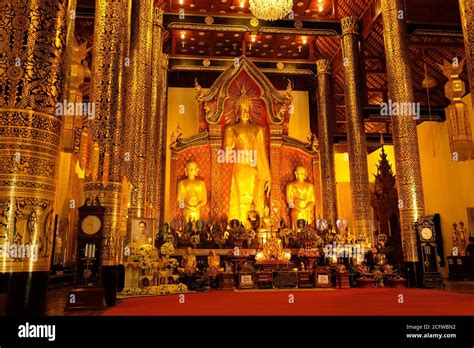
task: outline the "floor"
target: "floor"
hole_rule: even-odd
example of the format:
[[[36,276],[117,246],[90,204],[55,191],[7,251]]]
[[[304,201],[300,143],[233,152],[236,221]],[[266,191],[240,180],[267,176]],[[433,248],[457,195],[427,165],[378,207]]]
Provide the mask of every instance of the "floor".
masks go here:
[[[70,288],[53,289],[48,292],[48,298],[47,315],[74,315],[78,316],[113,315],[174,315],[194,315],[198,314],[221,315],[231,315],[225,308],[238,315],[266,314],[285,315],[297,314],[302,315],[390,315],[387,311],[387,306],[393,309],[393,315],[442,315],[465,314],[474,315],[474,282],[458,281],[445,281],[446,290],[406,289],[402,290],[396,289],[357,289],[314,291],[279,291],[275,292],[259,291],[214,291],[210,293],[186,294],[185,299],[188,305],[177,306],[179,300],[178,296],[158,296],[121,300],[117,300],[117,306],[106,310],[98,311],[82,311],[64,312],[64,306]],[[405,294],[404,304],[399,307],[397,302],[399,293]],[[290,293],[294,295],[294,304],[288,306]],[[284,301],[285,305],[278,310],[274,309]],[[314,303],[324,303],[324,306],[315,306],[311,309]],[[208,303],[204,311],[200,304]],[[235,310],[230,309],[237,304]],[[259,307],[259,303],[266,304]]]

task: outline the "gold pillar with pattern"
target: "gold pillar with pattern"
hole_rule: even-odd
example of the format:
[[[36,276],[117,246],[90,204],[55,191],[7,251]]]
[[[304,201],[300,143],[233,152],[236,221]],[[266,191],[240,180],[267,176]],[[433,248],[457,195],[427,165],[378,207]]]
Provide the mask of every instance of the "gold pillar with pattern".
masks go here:
[[[89,127],[95,147],[98,151],[97,162],[93,172],[86,179],[84,186],[84,196],[92,198],[98,197],[102,205],[107,209],[104,218],[104,235],[105,239],[102,255],[103,269],[102,273],[107,305],[115,305],[117,269],[120,253],[120,229],[123,210],[121,206],[122,182],[122,169],[123,157],[122,150],[124,115],[123,98],[125,56],[128,44],[127,25],[129,0],[107,1],[96,0],[91,87],[91,101],[95,106],[95,116],[89,120]]]
[[[129,65],[126,70],[126,114],[125,153],[125,162],[127,178],[132,185],[131,203],[129,217],[145,217],[146,211],[147,180],[149,177],[147,173],[147,163],[149,159],[148,128],[150,124],[150,114],[152,90],[152,76],[153,32],[153,15],[154,11],[153,0],[132,1],[131,17],[130,50]]]
[[[461,21],[463,29],[464,38],[465,46],[465,55],[466,59],[469,78],[469,83],[471,94],[474,89],[474,4],[472,0],[459,0],[460,11],[461,15]],[[471,100],[474,109],[474,97]]]
[[[416,239],[415,222],[419,217],[424,215],[424,201],[416,124],[415,115],[406,113],[402,115],[391,115],[397,175],[397,183],[399,202],[402,243],[405,262],[414,263],[418,261],[418,256]],[[389,93],[392,103],[414,103],[413,85],[409,60],[408,44],[406,40],[405,17],[403,2],[399,0],[382,0],[383,31],[384,37]]]
[[[163,54],[163,9],[157,6],[154,13],[153,32],[152,83],[151,100],[151,108],[148,131],[148,144],[147,176],[148,174],[146,199],[147,205],[147,216],[157,219],[158,226],[163,223],[164,215],[164,200],[166,148],[166,129],[167,125],[166,110],[167,78],[167,67],[166,58]]]
[[[322,206],[323,217],[328,220],[334,225],[337,219],[337,198],[335,172],[333,133],[331,125],[333,117],[331,95],[331,65],[329,60],[325,59],[321,59],[316,62],[317,66],[318,98],[318,132],[319,148],[321,168],[321,176]]]
[[[56,107],[63,103],[64,70],[67,24],[67,0],[18,0],[0,2],[0,201],[0,243],[3,248],[0,270],[0,295],[7,304],[6,314],[42,314],[45,306],[53,236],[54,206],[56,197],[57,179],[63,113]]]
[[[373,244],[373,233],[371,221],[371,213],[369,183],[367,156],[367,147],[365,133],[363,111],[363,91],[360,74],[361,70],[361,62],[359,48],[359,24],[357,18],[348,17],[341,19],[342,29],[342,51],[343,67],[345,79],[345,107],[349,160],[351,193],[354,218],[354,231],[357,237],[361,239],[365,239],[367,243]]]

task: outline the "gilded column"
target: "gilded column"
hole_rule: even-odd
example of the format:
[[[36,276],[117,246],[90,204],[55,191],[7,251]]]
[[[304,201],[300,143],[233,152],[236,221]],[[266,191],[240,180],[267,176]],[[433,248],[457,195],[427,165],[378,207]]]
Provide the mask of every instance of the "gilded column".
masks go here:
[[[391,115],[392,122],[395,157],[400,214],[401,232],[405,262],[413,263],[418,261],[418,257],[414,222],[424,214],[424,203],[419,154],[415,114],[405,113],[401,115]],[[384,37],[389,93],[392,103],[411,103],[407,105],[414,104],[413,89],[405,27],[403,16],[404,7],[401,0],[382,0],[383,31]]]
[[[144,217],[146,208],[147,178],[147,165],[149,146],[147,142],[151,102],[151,95],[152,87],[151,80],[152,70],[151,63],[152,59],[153,27],[153,0],[132,1],[130,48],[130,64],[126,72],[126,143],[125,148],[127,176],[132,186],[130,217]]]
[[[107,305],[115,305],[117,268],[120,254],[120,239],[122,175],[122,138],[124,119],[123,101],[124,65],[124,57],[127,45],[127,38],[128,0],[108,1],[97,0],[95,17],[93,51],[91,90],[90,100],[95,106],[95,114],[90,120],[90,129],[93,141],[98,149],[98,164],[95,168],[96,173],[90,175],[84,185],[85,197],[98,197],[102,205],[107,208],[104,220],[104,233],[105,239],[102,257],[103,261],[103,268],[102,273]]]
[[[162,85],[166,77],[162,76],[167,72],[163,67],[163,55],[162,51],[163,45],[163,9],[157,7],[154,14],[153,33],[152,79],[151,104],[148,132],[148,148],[147,173],[148,177],[147,182],[147,194],[146,199],[149,213],[148,215],[158,220],[158,225],[163,224],[164,204],[164,192],[161,188],[164,186],[166,143],[162,143],[166,140],[166,117],[161,117],[166,115],[162,115],[162,104],[166,105],[166,93],[167,87]]]
[[[157,139],[158,140],[157,155],[157,173],[154,174],[158,177],[157,192],[156,190],[157,198],[156,200],[158,205],[157,214],[157,219],[159,224],[164,223],[165,204],[166,162],[167,126],[168,119],[167,116],[167,102],[168,80],[168,67],[169,59],[167,54],[163,54],[161,58],[161,77],[160,82],[161,86],[160,103],[160,108]]]
[[[335,172],[334,155],[333,133],[331,125],[331,121],[333,116],[331,98],[331,85],[330,81],[331,71],[331,65],[329,60],[321,59],[316,62],[317,66],[318,96],[318,132],[320,155],[322,202],[322,207],[323,217],[329,221],[334,225],[337,219],[337,198]]]
[[[465,45],[465,54],[467,65],[468,72],[469,76],[470,90],[472,94],[474,90],[474,4],[472,0],[459,0],[460,11],[461,15],[461,20],[463,29]],[[474,109],[474,97],[472,97],[472,104]]]
[[[373,233],[370,222],[371,218],[371,213],[367,153],[363,113],[363,91],[360,74],[361,70],[361,62],[359,52],[359,26],[357,18],[347,17],[341,20],[343,34],[342,36],[343,67],[345,78],[345,106],[350,173],[350,177],[352,204],[354,219],[354,233],[360,238],[367,238],[366,241],[373,244]]]
[[[59,178],[67,178],[67,190],[61,198],[59,191],[56,205],[59,211],[60,222],[63,217],[67,222],[67,227],[63,237],[64,247],[64,252],[63,263],[68,266],[72,266],[75,253],[75,245],[77,234],[78,210],[75,208],[83,202],[82,192],[84,183],[83,178],[79,178],[76,166],[79,161],[80,165],[80,147],[83,124],[87,122],[86,118],[79,114],[77,115],[65,115],[63,118],[63,127],[61,141],[61,149],[64,153],[71,152],[71,160],[60,164],[60,173]],[[80,45],[76,42],[71,48],[69,58],[70,66],[68,70],[70,72],[69,79],[69,87],[67,100],[73,103],[83,104],[83,94],[80,87],[84,82],[85,78],[90,78],[91,71],[90,68],[83,64],[91,48],[87,48],[87,42]],[[61,232],[59,228],[57,233]],[[84,165],[81,169],[85,169]]]
[[[46,295],[50,265],[53,234],[54,208],[56,193],[62,119],[61,114],[56,112],[56,105],[61,104],[64,81],[64,71],[67,12],[67,1],[30,0],[0,1],[0,191],[0,297],[6,297],[7,314],[41,314],[46,304]]]

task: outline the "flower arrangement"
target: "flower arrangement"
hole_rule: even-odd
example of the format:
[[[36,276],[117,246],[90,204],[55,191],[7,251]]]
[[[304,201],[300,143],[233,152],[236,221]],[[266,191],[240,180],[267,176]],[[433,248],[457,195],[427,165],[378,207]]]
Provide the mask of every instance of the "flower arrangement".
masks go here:
[[[312,228],[308,226],[305,226],[301,231],[301,238],[305,240],[309,240],[314,241],[318,240],[319,235],[318,237],[317,231]]]
[[[384,264],[383,272],[386,274],[392,274],[393,270],[393,266],[388,264],[386,264],[385,266]]]
[[[166,268],[170,268],[174,269],[178,268],[179,264],[178,260],[174,258],[169,258],[165,261],[164,266]]]
[[[181,293],[187,292],[189,290],[185,284],[180,283],[178,284],[164,284],[156,286],[151,286],[143,288],[124,288],[121,293],[118,293],[119,297],[141,296],[152,295],[161,295]]]
[[[363,264],[359,265],[358,264],[355,268],[356,273],[358,273],[363,276],[365,276],[368,272],[369,271],[367,266]]]
[[[174,245],[175,241],[175,239],[173,235],[169,234],[165,237],[165,243],[169,243],[173,245]]]
[[[150,244],[143,244],[138,247],[138,252],[141,254],[145,254],[151,252],[153,250],[153,246]]]
[[[166,256],[170,255],[174,253],[174,248],[173,244],[169,243],[164,243],[161,248],[160,251],[161,254]]]
[[[138,267],[143,270],[151,268],[151,267],[156,260],[158,255],[156,250],[154,249],[152,245],[148,244],[144,244],[140,245],[133,243],[129,246],[130,248],[130,259],[134,261],[139,263]]]
[[[299,250],[297,256],[302,257],[316,257],[320,256],[319,251],[315,249],[308,249],[302,248],[300,249]]]
[[[243,227],[239,226],[240,227],[234,228],[231,231],[231,233],[232,237],[237,240],[245,240],[249,238],[249,234],[247,230]]]

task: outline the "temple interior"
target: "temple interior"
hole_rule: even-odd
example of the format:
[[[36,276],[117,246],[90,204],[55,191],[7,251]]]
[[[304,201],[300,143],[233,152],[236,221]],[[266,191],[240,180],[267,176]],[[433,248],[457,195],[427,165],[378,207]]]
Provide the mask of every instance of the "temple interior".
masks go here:
[[[134,300],[149,301],[150,314],[163,315],[155,301],[166,301],[166,295],[209,296],[239,303],[238,291],[264,291],[270,295],[279,289],[313,289],[304,296],[327,296],[319,288],[357,293],[359,288],[381,291],[403,288],[432,295],[465,292],[467,304],[474,294],[474,148],[472,126],[474,122],[474,4],[469,0],[79,0],[0,0],[0,314],[73,315],[78,313],[124,315],[134,312]],[[474,314],[462,301],[462,314]],[[325,314],[311,308],[304,314]]]

